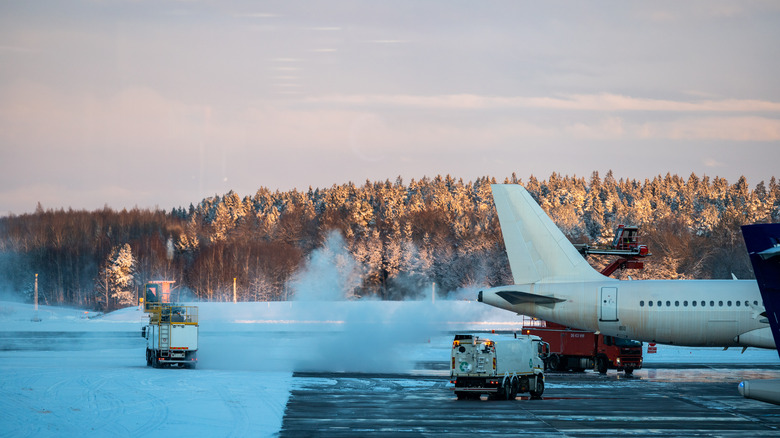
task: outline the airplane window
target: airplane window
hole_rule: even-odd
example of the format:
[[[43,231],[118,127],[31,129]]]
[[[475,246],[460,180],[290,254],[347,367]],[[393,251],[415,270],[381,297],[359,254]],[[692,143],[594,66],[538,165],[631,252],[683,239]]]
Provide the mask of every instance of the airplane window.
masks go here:
[[[703,306],[703,308],[706,304],[706,302],[705,301],[701,301],[701,306]]]
[[[651,307],[653,306],[653,301],[648,301],[648,306]]]
[[[735,303],[737,307],[741,306],[741,302],[740,301],[736,301]]]
[[[729,300],[728,302],[727,300],[727,306],[729,306],[729,308],[732,304],[733,303]]]
[[[754,303],[754,305],[758,306],[758,302],[756,301],[752,302]]]
[[[686,300],[687,301],[683,301],[683,306],[686,307],[688,306],[688,301]]]
[[[715,303],[714,305],[714,301],[710,301],[710,306],[713,307],[714,307]]]
[[[680,303],[679,301],[675,301],[675,307],[679,307]]]
[[[666,301],[666,305],[667,307],[671,307],[671,303],[670,301]]]
[[[697,302],[696,301],[692,301],[692,306],[695,306],[693,307],[697,306]]]
[[[657,303],[658,308],[659,307],[662,306],[662,302],[659,300]]]
[[[749,301],[746,300],[745,302],[745,306],[749,306]]]
[[[641,300],[640,303],[640,307],[644,307],[644,300]]]
[[[719,301],[719,306],[722,307],[723,305],[723,301]]]

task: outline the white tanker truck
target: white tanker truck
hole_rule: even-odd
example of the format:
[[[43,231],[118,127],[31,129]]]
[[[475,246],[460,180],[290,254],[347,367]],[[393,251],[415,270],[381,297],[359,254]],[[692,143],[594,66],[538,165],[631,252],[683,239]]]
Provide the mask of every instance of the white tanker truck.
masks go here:
[[[530,393],[531,398],[540,398],[544,390],[544,360],[549,352],[549,345],[537,336],[523,335],[491,335],[489,339],[469,334],[457,334],[454,339],[451,352],[451,381],[454,385],[454,391],[458,399],[478,399],[483,394],[488,394],[489,399],[499,399],[514,400],[518,393]]]
[[[144,311],[149,314],[149,324],[142,328],[141,334],[146,340],[146,364],[155,368],[160,368],[166,366],[177,366],[189,368],[195,368],[197,364],[198,336],[199,336],[198,307],[194,306],[186,306],[170,303],[170,287],[173,281],[155,281],[146,283],[145,290]]]

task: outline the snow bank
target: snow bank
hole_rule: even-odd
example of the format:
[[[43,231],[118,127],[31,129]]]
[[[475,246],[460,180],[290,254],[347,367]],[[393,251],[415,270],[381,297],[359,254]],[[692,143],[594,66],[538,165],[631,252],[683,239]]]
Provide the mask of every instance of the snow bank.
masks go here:
[[[105,315],[99,312],[89,311],[72,308],[40,305],[37,312],[32,304],[4,301],[0,301],[0,331],[13,331],[66,332],[75,331],[134,330],[138,329],[148,321],[148,316],[136,307],[124,309]]]
[[[653,364],[673,364],[677,363],[686,364],[747,364],[764,365],[769,364],[780,365],[780,358],[777,351],[757,348],[749,348],[743,352],[741,347],[732,347],[726,350],[720,347],[689,347],[673,346],[656,344],[657,353],[647,353],[648,346],[646,342],[643,347],[644,352],[644,363],[649,366]]]

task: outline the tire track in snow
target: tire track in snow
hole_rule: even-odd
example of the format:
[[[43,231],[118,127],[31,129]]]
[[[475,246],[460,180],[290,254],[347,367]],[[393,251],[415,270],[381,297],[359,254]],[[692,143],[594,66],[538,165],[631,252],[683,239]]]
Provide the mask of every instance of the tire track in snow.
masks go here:
[[[32,437],[39,436],[41,432],[40,422],[30,422],[26,417],[15,415],[8,415],[8,413],[18,411],[19,406],[28,406],[34,411],[33,416],[44,415],[48,410],[39,403],[40,396],[48,385],[46,381],[56,372],[42,372],[32,375],[14,370],[2,369],[3,377],[0,381],[0,422],[3,426],[0,430],[0,437]]]
[[[232,437],[241,437],[248,436],[250,429],[250,418],[245,407],[241,401],[246,398],[245,394],[238,396],[231,391],[225,388],[220,386],[218,392],[221,400],[231,415],[233,428],[227,436]]]

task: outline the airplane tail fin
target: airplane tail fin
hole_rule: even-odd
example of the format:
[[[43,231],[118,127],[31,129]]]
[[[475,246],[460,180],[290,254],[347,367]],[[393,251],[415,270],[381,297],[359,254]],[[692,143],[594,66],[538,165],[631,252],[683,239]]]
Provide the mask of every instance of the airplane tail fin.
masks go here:
[[[780,356],[780,224],[757,224],[742,226],[742,232],[767,314],[773,336]]]
[[[526,189],[518,185],[492,185],[492,190],[511,270],[515,284],[524,284],[540,282],[603,281],[607,278],[592,268],[549,217],[533,199]]]

